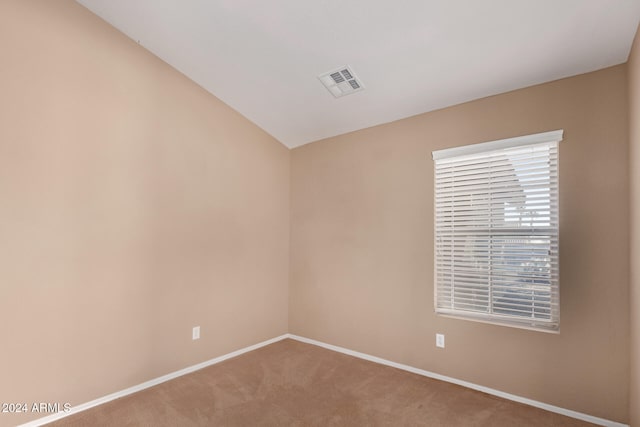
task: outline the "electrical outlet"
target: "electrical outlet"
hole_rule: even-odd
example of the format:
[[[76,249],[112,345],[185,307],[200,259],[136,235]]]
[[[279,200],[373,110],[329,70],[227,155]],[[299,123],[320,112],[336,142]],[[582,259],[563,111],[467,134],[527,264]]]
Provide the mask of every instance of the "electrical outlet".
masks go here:
[[[446,347],[445,346],[445,338],[444,334],[438,334],[437,332],[436,337],[436,346],[442,348]]]
[[[192,340],[196,340],[200,338],[200,326],[194,326],[192,330]]]

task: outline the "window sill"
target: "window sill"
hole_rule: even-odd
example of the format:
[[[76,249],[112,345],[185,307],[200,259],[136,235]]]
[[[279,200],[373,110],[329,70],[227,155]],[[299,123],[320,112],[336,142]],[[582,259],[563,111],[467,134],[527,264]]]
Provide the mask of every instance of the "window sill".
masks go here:
[[[525,322],[516,322],[509,320],[499,321],[501,320],[487,318],[481,315],[463,315],[438,312],[434,312],[438,316],[455,319],[475,322],[489,324],[499,326],[508,327],[546,333],[560,335],[560,327],[549,326],[549,327],[529,325]]]

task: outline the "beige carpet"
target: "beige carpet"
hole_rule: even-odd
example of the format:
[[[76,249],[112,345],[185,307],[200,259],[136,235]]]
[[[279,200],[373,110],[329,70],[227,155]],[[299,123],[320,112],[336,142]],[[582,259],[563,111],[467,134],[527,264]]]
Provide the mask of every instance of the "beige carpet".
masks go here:
[[[284,340],[193,373],[66,418],[50,425],[57,426],[342,426],[587,426],[591,424],[499,398],[459,386],[427,378],[292,340]]]

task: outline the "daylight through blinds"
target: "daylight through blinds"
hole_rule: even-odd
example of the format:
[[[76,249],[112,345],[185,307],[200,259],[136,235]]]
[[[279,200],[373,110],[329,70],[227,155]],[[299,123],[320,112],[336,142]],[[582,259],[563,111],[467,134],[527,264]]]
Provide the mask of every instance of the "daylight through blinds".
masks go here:
[[[447,150],[434,153],[435,165],[435,244],[436,312],[473,317],[504,323],[554,330],[559,327],[558,202],[558,143],[561,139],[561,131],[527,137],[514,138],[511,148],[508,140],[470,146],[469,150],[457,149],[454,155],[447,155]]]

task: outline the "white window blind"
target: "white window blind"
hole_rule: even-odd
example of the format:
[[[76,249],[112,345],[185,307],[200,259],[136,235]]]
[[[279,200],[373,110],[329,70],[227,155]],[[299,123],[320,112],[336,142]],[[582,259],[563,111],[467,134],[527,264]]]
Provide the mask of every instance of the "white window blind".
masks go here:
[[[555,330],[559,329],[558,196],[558,144],[562,139],[563,130],[432,152],[435,163],[435,308],[438,313],[542,330]]]

